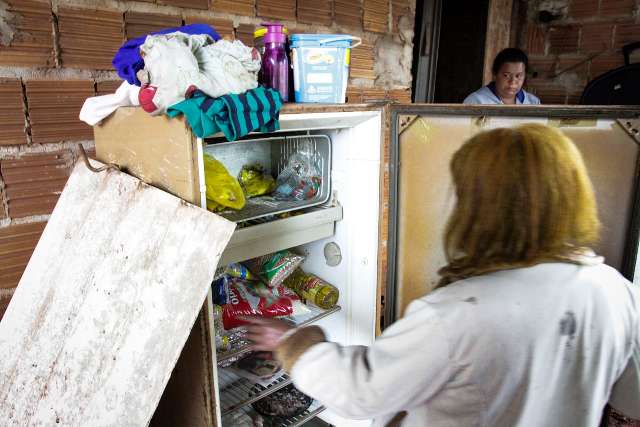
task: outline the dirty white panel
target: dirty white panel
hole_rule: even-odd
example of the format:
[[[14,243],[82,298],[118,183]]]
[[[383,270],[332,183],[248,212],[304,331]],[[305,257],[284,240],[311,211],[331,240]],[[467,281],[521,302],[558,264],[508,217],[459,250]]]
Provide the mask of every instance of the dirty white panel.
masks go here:
[[[118,171],[94,173],[81,164],[76,166],[27,267],[0,325],[0,417],[2,425],[25,426],[145,426],[151,417],[205,297],[218,260],[236,225]]]

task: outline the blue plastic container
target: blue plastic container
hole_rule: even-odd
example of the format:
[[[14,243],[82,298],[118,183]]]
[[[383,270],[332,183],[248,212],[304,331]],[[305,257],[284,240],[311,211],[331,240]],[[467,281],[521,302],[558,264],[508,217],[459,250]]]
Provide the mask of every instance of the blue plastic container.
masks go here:
[[[350,49],[360,44],[360,39],[353,36],[341,34],[295,34],[290,36],[290,45],[292,53],[292,63],[294,75],[294,87],[295,101],[302,103],[344,103],[349,73],[350,57]]]

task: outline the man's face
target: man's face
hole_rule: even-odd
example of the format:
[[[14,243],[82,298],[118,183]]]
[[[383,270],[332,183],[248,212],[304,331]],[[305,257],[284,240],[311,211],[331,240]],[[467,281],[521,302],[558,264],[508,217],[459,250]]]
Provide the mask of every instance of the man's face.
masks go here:
[[[525,65],[521,62],[506,62],[501,67],[495,77],[496,89],[500,97],[509,99],[514,98],[517,93],[521,89],[525,79]]]

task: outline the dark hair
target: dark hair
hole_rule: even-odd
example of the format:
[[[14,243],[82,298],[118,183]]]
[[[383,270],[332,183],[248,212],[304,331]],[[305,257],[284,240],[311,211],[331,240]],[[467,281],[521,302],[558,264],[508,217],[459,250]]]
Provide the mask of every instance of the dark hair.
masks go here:
[[[528,68],[528,58],[526,54],[521,50],[517,48],[506,48],[499,52],[496,56],[493,63],[492,67],[492,71],[495,76],[498,73],[503,64],[508,62],[515,63],[524,63],[525,73]]]

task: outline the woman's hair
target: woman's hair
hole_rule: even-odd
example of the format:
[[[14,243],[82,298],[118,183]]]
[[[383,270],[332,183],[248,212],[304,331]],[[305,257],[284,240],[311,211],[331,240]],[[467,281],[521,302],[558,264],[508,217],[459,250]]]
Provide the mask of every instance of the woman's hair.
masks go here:
[[[556,261],[587,263],[590,258],[587,247],[598,240],[599,224],[594,193],[580,153],[570,139],[557,129],[537,124],[528,124],[513,128],[501,128],[480,133],[469,140],[454,154],[450,164],[457,200],[445,231],[444,246],[448,264],[439,271],[441,277],[440,286],[468,277],[499,270],[533,265],[541,262]]]
[[[506,48],[499,52],[496,56],[493,62],[492,69],[493,74],[496,75],[499,71],[503,64],[509,62],[514,63],[518,63],[520,62],[524,64],[525,72],[526,73],[528,66],[528,58],[526,54],[521,50],[516,48]]]

